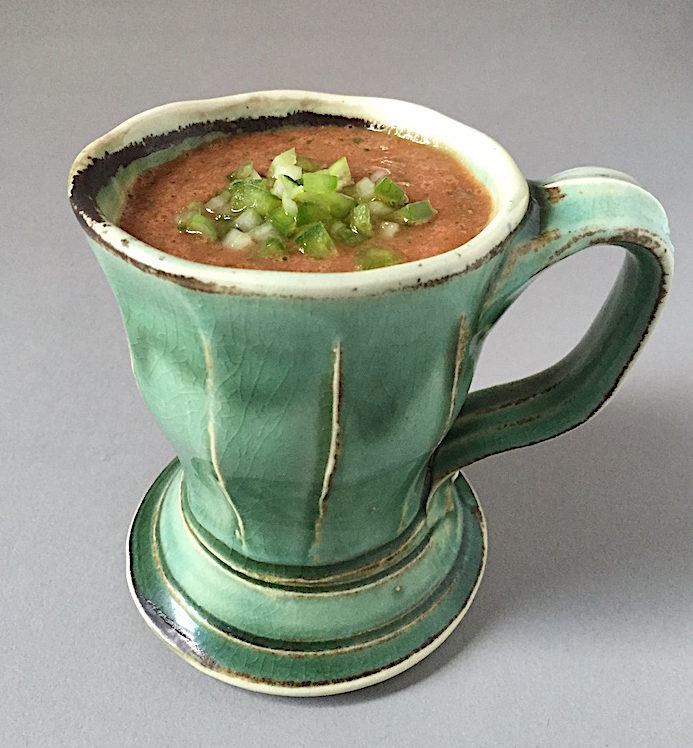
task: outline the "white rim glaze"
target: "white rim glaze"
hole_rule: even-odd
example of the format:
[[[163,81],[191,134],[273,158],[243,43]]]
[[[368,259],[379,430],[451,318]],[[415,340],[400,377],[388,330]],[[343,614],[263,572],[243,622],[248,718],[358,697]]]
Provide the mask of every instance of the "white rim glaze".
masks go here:
[[[442,146],[459,157],[482,179],[493,195],[495,206],[494,217],[481,232],[461,247],[418,261],[369,271],[333,273],[306,273],[219,267],[189,261],[167,254],[136,239],[105,219],[98,222],[80,211],[79,216],[101,242],[140,265],[169,276],[192,279],[219,292],[241,293],[319,298],[370,295],[435,281],[464,272],[469,266],[479,262],[518,225],[526,211],[529,198],[527,183],[509,154],[496,142],[482,133],[428,108],[394,99],[346,96],[300,91],[279,90],[242,94],[221,98],[173,103],[148,110],[126,121],[85,148],[71,167],[69,190],[71,195],[75,173],[89,168],[93,161],[152,135],[158,135],[198,122],[223,119],[230,120],[263,116],[285,116],[298,110],[358,118],[394,129],[403,134],[411,133]]]

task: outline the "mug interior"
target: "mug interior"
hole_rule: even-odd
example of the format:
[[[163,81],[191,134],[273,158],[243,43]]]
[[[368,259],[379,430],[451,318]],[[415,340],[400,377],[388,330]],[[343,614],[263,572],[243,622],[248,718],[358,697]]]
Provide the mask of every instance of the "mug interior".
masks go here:
[[[102,246],[147,271],[166,276],[179,283],[221,292],[321,296],[370,294],[440,280],[475,266],[521,222],[529,200],[527,183],[508,153],[489,137],[446,116],[421,106],[392,99],[352,97],[296,91],[268,91],[200,101],[179,102],[149,110],[128,120],[85,148],[78,156],[71,169],[69,190],[72,207],[92,238]],[[235,132],[259,130],[286,124],[344,124],[388,130],[402,137],[444,148],[470,169],[491,194],[494,206],[491,219],[482,231],[460,247],[424,259],[364,272],[321,273],[257,270],[206,265],[170,255],[131,236],[116,225],[130,185],[139,174],[204,143]]]

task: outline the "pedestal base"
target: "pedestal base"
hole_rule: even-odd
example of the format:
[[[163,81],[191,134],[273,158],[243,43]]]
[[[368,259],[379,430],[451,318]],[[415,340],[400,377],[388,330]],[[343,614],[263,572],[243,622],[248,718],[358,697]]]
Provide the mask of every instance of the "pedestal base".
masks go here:
[[[160,534],[161,513],[165,503],[174,519],[181,469],[176,459],[161,473],[146,495],[133,520],[128,543],[128,580],[133,597],[148,625],[185,660],[214,677],[251,690],[292,696],[317,696],[354,690],[385,680],[416,664],[446,639],[469,608],[481,580],[486,554],[486,524],[473,491],[463,476],[443,484],[429,500],[423,519],[425,533],[420,543],[378,574],[350,575],[351,581],[332,586],[276,588],[229,568],[197,545],[194,549],[216,589],[227,590],[223,620],[198,602],[209,591],[207,583],[189,584],[166,560],[167,548]],[[245,601],[255,593],[264,606],[262,622],[265,629],[281,631],[315,628],[315,615],[335,621],[335,638],[316,640],[315,636],[280,635],[276,638],[248,631],[249,612]],[[410,606],[406,595],[429,574],[432,556],[440,572]],[[376,608],[380,625],[369,629],[354,617],[361,599],[367,613]],[[179,538],[172,535],[170,557],[174,563],[173,543],[197,541],[181,529]],[[220,589],[217,577],[228,580],[228,586]],[[448,558],[440,554],[441,545],[449,548]]]

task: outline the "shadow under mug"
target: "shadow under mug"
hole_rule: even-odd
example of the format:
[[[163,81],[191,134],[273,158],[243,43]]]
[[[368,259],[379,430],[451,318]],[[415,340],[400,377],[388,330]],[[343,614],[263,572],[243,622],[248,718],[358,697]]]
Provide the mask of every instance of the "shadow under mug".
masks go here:
[[[489,137],[429,109],[399,101],[277,90],[166,106],[136,116],[87,147],[72,165],[70,201],[120,304],[139,390],[178,454],[147,493],[129,531],[128,566],[132,594],[149,625],[193,665],[239,686],[275,693],[311,695],[352,690],[390,677],[419,661],[449,635],[469,606],[480,581],[486,553],[485,523],[474,494],[458,470],[481,457],[554,437],[586,421],[613,392],[649,334],[666,294],[673,261],[666,217],[658,201],[625,174],[606,169],[576,168],[539,183],[527,183],[508,154]],[[287,124],[378,126],[443,146],[461,158],[488,188],[496,206],[488,227],[462,247],[416,262],[356,273],[292,273],[206,266],[173,257],[130,236],[116,226],[128,187],[139,173],[219,136]],[[619,277],[592,326],[574,350],[554,366],[529,378],[468,394],[477,357],[489,329],[536,274],[566,257],[597,243],[618,244],[627,250]]]

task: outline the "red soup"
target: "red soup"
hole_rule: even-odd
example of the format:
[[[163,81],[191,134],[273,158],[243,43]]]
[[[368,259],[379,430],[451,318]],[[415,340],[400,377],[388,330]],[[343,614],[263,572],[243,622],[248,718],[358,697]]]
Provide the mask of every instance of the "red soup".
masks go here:
[[[493,207],[490,193],[458,159],[441,148],[418,143],[387,132],[350,126],[292,126],[222,137],[140,175],[130,190],[119,220],[121,228],[154,247],[188,260],[220,266],[310,272],[336,272],[361,270],[417,260],[457,248],[479,233],[490,219]]]

